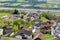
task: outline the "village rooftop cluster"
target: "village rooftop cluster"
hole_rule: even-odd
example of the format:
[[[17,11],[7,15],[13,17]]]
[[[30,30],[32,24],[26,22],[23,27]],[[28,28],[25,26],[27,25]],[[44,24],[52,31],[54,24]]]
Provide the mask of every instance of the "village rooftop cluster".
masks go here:
[[[11,14],[10,16],[4,16],[0,17],[0,22],[2,22],[0,26],[1,26],[0,29],[0,40],[3,40],[3,37],[10,37],[11,39],[11,37],[16,39],[17,40],[24,40],[22,39],[27,40],[45,40],[44,36],[47,34],[52,35],[53,38],[47,39],[46,40],[55,40],[59,40],[60,38],[60,24],[56,17],[58,17],[56,15],[52,15],[47,12],[43,12],[33,13],[29,12],[31,13],[25,12],[19,12],[19,11],[15,9]]]

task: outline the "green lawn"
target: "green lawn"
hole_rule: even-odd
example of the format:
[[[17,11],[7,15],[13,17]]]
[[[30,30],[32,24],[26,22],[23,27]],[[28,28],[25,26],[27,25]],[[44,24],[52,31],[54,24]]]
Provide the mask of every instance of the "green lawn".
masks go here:
[[[3,40],[17,40],[15,38],[7,37],[3,37]]]
[[[42,18],[39,20],[44,21],[50,21],[44,17],[40,17]]]
[[[44,36],[44,40],[45,40],[55,37],[49,34],[45,34]]]
[[[6,13],[2,12],[1,14],[0,12],[0,17],[5,16],[10,16],[12,14],[10,13]]]

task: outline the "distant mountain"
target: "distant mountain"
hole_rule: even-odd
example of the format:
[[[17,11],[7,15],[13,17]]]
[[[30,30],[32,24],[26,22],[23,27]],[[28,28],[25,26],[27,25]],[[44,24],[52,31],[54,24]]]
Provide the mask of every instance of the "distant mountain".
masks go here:
[[[9,7],[12,8],[10,7],[14,8],[13,7],[17,8],[15,7],[20,8],[34,8],[38,9],[43,8],[60,8],[60,2],[57,0],[56,1],[52,0],[0,0],[0,7]]]

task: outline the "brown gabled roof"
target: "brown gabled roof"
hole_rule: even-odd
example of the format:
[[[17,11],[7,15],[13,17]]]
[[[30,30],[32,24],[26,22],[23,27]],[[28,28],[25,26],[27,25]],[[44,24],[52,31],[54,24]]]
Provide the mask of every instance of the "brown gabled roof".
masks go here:
[[[53,25],[51,24],[48,24],[44,25],[44,27],[51,27]]]

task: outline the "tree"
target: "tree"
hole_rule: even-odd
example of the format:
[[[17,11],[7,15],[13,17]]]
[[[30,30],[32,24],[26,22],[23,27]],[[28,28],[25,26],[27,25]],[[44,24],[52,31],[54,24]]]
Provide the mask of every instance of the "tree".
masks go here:
[[[13,13],[14,14],[19,14],[18,10],[15,9]]]
[[[50,20],[55,20],[59,17],[56,17],[56,15],[54,15],[49,12],[43,12],[42,16]]]

